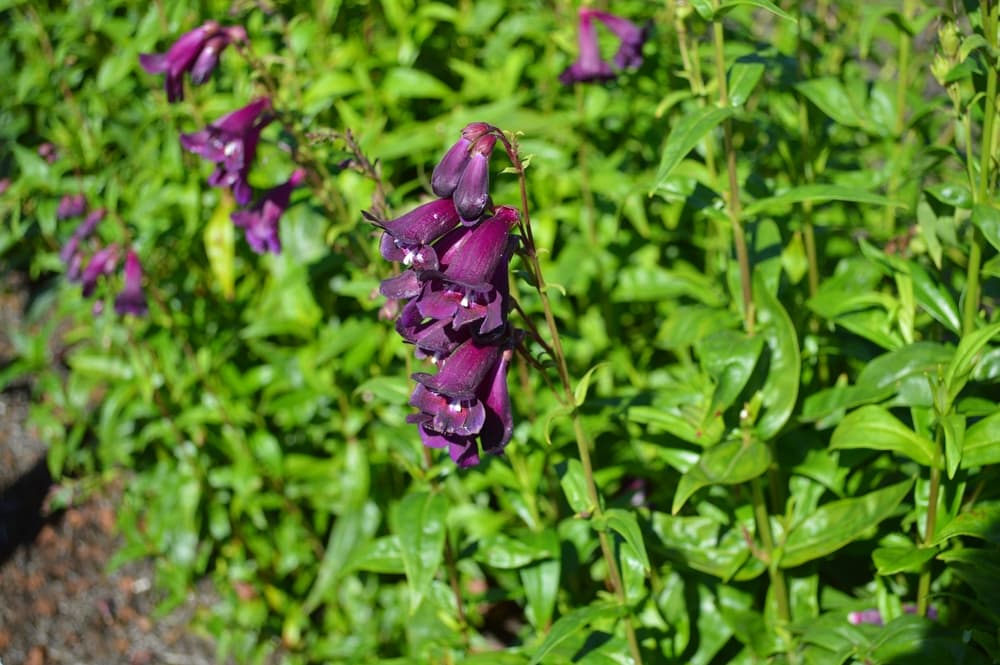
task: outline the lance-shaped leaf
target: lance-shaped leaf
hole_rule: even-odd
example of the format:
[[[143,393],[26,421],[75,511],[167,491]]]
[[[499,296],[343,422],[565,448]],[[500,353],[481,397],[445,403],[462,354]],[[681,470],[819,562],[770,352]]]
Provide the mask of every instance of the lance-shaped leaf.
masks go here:
[[[843,419],[832,435],[830,448],[835,449],[869,449],[890,451],[905,455],[924,466],[941,468],[941,453],[933,442],[919,435],[896,418],[886,409],[877,405],[868,405],[852,412]]]
[[[673,170],[702,139],[708,133],[733,114],[733,109],[727,108],[711,107],[695,111],[687,115],[672,129],[662,153],[661,162],[656,175],[656,179],[653,190],[658,189],[667,179]]]
[[[769,441],[780,431],[791,415],[797,399],[801,366],[801,360],[796,331],[789,316],[775,296],[766,289],[761,274],[755,272],[753,297],[758,313],[761,333],[767,342],[769,353],[769,366],[767,378],[762,389],[762,412],[755,425],[756,433],[762,441]]]
[[[1000,411],[980,420],[969,427],[965,433],[962,449],[961,468],[969,468],[994,464],[1000,462]]]
[[[700,488],[715,484],[729,485],[742,483],[764,474],[771,462],[771,455],[769,447],[756,438],[746,442],[739,438],[733,438],[715,446],[702,454],[697,464],[682,476],[677,488],[672,507],[672,513],[676,514],[691,495]]]
[[[786,539],[780,565],[785,568],[794,567],[819,558],[836,551],[845,545],[864,536],[868,530],[892,514],[895,509],[908,493],[913,484],[911,479],[855,498],[836,501],[822,506],[808,517],[792,527]]]
[[[442,495],[425,492],[418,492],[405,497],[399,505],[396,517],[396,531],[399,538],[400,551],[410,591],[410,614],[414,613],[419,607],[443,558],[443,549],[446,532],[445,525],[448,503]]]

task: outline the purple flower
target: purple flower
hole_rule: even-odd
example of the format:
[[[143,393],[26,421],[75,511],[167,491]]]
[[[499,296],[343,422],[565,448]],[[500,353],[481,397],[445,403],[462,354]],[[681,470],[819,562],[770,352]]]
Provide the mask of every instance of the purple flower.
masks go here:
[[[38,146],[37,151],[39,156],[49,164],[52,164],[59,159],[59,152],[55,145],[50,142],[44,142]]]
[[[68,194],[63,196],[60,201],[57,210],[57,219],[66,219],[79,216],[85,212],[87,206],[86,197],[81,193],[76,194]]]
[[[366,212],[362,213],[367,219],[385,230],[380,245],[380,252],[386,260],[400,262],[407,267],[412,266],[418,270],[429,269],[434,270],[439,267],[437,256],[430,244],[455,227],[460,221],[459,215],[452,200],[447,197],[424,204],[394,220],[383,221]]]
[[[217,164],[217,168],[209,178],[209,185],[231,188],[236,202],[240,205],[246,205],[251,201],[253,192],[246,178],[254,157],[261,132],[273,119],[267,112],[270,108],[270,99],[264,97],[217,120],[201,131],[181,135],[181,143],[185,149]]]
[[[511,254],[510,231],[519,218],[517,210],[501,205],[493,216],[486,218],[475,227],[464,232],[462,237],[449,249],[447,257],[443,259],[444,269],[440,271],[423,271],[418,277],[423,284],[415,304],[421,316],[438,321],[449,321],[455,330],[477,321],[482,321],[477,332],[483,336],[503,326],[506,319],[508,287],[507,265]]]
[[[433,448],[448,448],[450,456],[462,468],[480,463],[479,448],[490,454],[501,454],[513,433],[513,420],[507,382],[507,372],[512,351],[498,345],[484,345],[470,338],[458,348],[444,361],[437,375],[415,374],[413,378],[419,382],[409,402],[421,412],[408,417],[408,421],[418,424],[423,445]]]
[[[302,183],[306,174],[303,169],[296,169],[287,182],[271,189],[249,210],[243,210],[232,213],[231,217],[235,225],[244,229],[246,239],[252,250],[259,254],[269,251],[276,254],[281,252],[281,245],[278,226],[280,218],[288,206],[293,189]]]
[[[115,270],[118,261],[119,249],[115,243],[97,251],[83,270],[81,278],[82,286],[82,293],[84,297],[89,297],[93,292],[96,287],[98,276],[111,274]]]
[[[142,268],[139,260],[134,251],[130,247],[126,256],[124,270],[124,287],[115,299],[114,308],[119,315],[131,314],[135,316],[145,316],[148,310],[145,296],[141,286],[142,276]]]
[[[641,66],[643,60],[642,55],[642,46],[648,37],[649,29],[649,24],[642,27],[628,20],[610,13],[594,10],[590,10],[591,15],[604,23],[620,40],[620,45],[613,59],[615,67],[619,69],[634,68]]]
[[[848,613],[848,622],[854,625],[865,624],[869,624],[881,626],[885,624],[879,609],[871,608],[860,611],[853,611]],[[916,614],[918,609],[917,605],[913,603],[906,603],[902,605],[902,609],[905,614]],[[928,606],[927,617],[932,620],[937,620],[939,614],[934,606]]]
[[[247,37],[244,27],[238,26],[222,27],[217,22],[209,20],[201,26],[182,35],[165,54],[140,54],[140,64],[150,74],[166,73],[165,87],[169,103],[183,100],[183,86],[182,77],[185,72],[189,72],[193,83],[197,85],[205,82],[217,64],[221,51],[233,41],[245,41]]]
[[[615,74],[611,66],[601,58],[596,31],[591,20],[591,10],[580,8],[579,15],[578,34],[579,52],[577,60],[560,74],[559,81],[565,85],[581,82],[606,81],[615,78]]]
[[[433,192],[439,197],[448,197],[452,195],[470,159],[470,150],[475,142],[495,129],[486,123],[476,122],[466,126],[462,131],[460,140],[451,147],[442,159],[435,167],[432,174],[431,185]]]
[[[104,219],[107,211],[103,208],[99,208],[88,215],[77,227],[70,238],[60,252],[60,258],[67,267],[67,276],[70,281],[77,281],[80,276],[81,253],[79,248],[80,244],[92,234],[98,223]]]
[[[8,190],[12,183],[11,178],[2,178],[0,181],[0,195],[4,194]]]
[[[642,46],[648,37],[649,25],[641,27],[628,20],[610,13],[584,7],[579,10],[579,25],[578,29],[579,49],[578,59],[560,75],[560,81],[567,85],[579,82],[606,81],[615,78],[615,70],[639,67],[642,63]],[[595,29],[592,22],[593,17],[605,24],[619,39],[619,47],[613,58],[613,67],[601,57]]]
[[[450,355],[457,347],[472,336],[467,326],[456,331],[450,320],[441,320],[427,319],[419,310],[416,301],[411,300],[404,307],[396,323],[396,329],[403,339],[416,347],[416,357],[420,359],[429,358],[433,364],[437,364]]]
[[[481,217],[489,202],[489,159],[497,140],[496,136],[489,134],[482,137],[472,145],[469,161],[459,179],[453,194],[453,198],[457,211],[463,220],[474,221]]]

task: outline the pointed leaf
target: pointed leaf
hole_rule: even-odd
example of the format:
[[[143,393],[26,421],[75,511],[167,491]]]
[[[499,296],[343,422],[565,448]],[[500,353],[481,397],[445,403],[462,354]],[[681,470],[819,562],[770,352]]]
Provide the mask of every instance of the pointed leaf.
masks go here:
[[[745,215],[754,215],[763,212],[775,212],[797,203],[808,202],[817,203],[831,201],[843,201],[875,205],[899,207],[906,207],[901,202],[895,201],[881,195],[853,188],[829,184],[814,184],[790,188],[775,196],[756,200],[745,207],[744,211]]]
[[[795,17],[789,14],[773,3],[768,0],[724,0],[719,7],[715,16],[720,16],[732,9],[741,6],[747,5],[763,9],[785,20],[797,23]]]
[[[984,204],[975,204],[972,210],[971,221],[982,232],[983,236],[996,250],[1000,250],[1000,210],[992,206]]]
[[[441,563],[446,532],[445,526],[448,504],[443,495],[426,492],[418,492],[406,496],[398,506],[396,518],[396,527],[404,568],[410,591],[410,615],[416,612],[429,588],[435,574]]]
[[[865,535],[867,531],[892,514],[909,492],[913,484],[912,479],[884,488],[856,498],[835,501],[822,506],[801,522],[792,527],[786,539],[780,566],[786,568],[797,566],[822,557]]]
[[[830,449],[869,449],[891,451],[907,456],[922,465],[932,467],[941,467],[940,452],[931,441],[919,435],[896,418],[885,408],[875,405],[868,405],[853,411],[844,418],[832,434]]]
[[[631,546],[638,557],[645,571],[650,571],[651,566],[642,534],[635,514],[624,509],[608,509],[605,513],[608,527],[618,533]]]
[[[561,643],[597,620],[613,618],[618,615],[619,609],[617,605],[607,602],[599,602],[578,609],[563,616],[553,625],[551,631],[530,660],[529,665],[537,665],[543,662],[546,656]]]
[[[693,112],[683,117],[679,123],[672,129],[662,153],[661,161],[656,176],[652,193],[661,186],[670,175],[673,170],[702,139],[706,135],[726,119],[732,116],[733,110],[729,108],[708,107]]]
[[[681,477],[675,494],[671,512],[675,515],[691,495],[700,488],[715,484],[729,485],[745,482],[764,474],[771,462],[770,448],[756,438],[746,442],[739,438],[734,438],[715,446],[702,454],[697,464]]]
[[[754,278],[754,302],[757,309],[760,331],[767,343],[769,351],[768,372],[762,391],[762,412],[755,424],[755,430],[762,441],[770,441],[781,429],[789,419],[797,400],[801,367],[801,361],[796,330],[787,313],[775,296],[765,288],[762,277],[758,272]]]
[[[963,453],[966,424],[966,419],[963,414],[953,413],[942,418],[941,423],[943,427],[945,436],[945,455],[947,472],[949,479],[954,478],[956,472],[960,465]]]
[[[961,468],[969,468],[991,464],[1000,463],[1000,412],[996,412],[972,424],[965,432],[961,463]]]
[[[981,503],[955,517],[937,532],[933,540],[933,544],[937,545],[957,536],[971,536],[983,539],[995,544],[1000,544],[1000,502],[993,501],[986,503]]]
[[[560,483],[569,505],[578,514],[587,515],[594,511],[595,507],[590,499],[581,462],[576,459],[570,459],[556,466],[560,477]]]
[[[979,359],[982,350],[1000,331],[1000,321],[975,331],[963,337],[959,344],[954,356],[945,373],[945,382],[948,392],[948,403],[943,410],[947,412],[967,382]]]
[[[234,296],[235,277],[234,262],[234,250],[235,240],[234,225],[229,214],[233,211],[234,201],[230,196],[221,196],[217,207],[205,226],[203,233],[203,240],[210,267],[219,289],[227,300],[231,300]]]

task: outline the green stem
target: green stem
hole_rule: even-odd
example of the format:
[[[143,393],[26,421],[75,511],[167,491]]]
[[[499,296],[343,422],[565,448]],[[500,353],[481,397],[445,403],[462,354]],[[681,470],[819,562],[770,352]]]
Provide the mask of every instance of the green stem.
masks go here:
[[[911,54],[911,36],[906,32],[901,30],[899,35],[896,104],[895,133],[897,138],[894,161],[898,163],[902,158],[902,154],[905,144],[904,136],[906,128],[906,98],[909,82],[908,74]],[[886,189],[889,198],[894,198],[900,186],[899,168],[893,168],[890,173]],[[895,233],[896,213],[896,206],[885,206],[885,224],[887,236],[891,236]],[[916,8],[914,0],[905,0],[902,10],[903,21],[909,22],[913,16]]]
[[[729,190],[727,205],[739,267],[745,328],[748,335],[754,335],[755,317],[752,294],[749,255],[744,232],[741,222],[742,216],[735,150],[733,146],[731,121],[727,118],[724,122],[724,143]],[[725,65],[723,25],[717,20],[713,25],[716,72],[719,89],[719,103],[722,108],[729,107]]]
[[[751,483],[752,496],[755,520],[762,545],[768,557],[767,562],[771,584],[774,594],[779,619],[785,627],[791,623],[791,615],[786,581],[783,572],[776,561],[771,560],[775,549],[773,535],[771,531],[768,511],[763,492],[760,478],[755,478]]]
[[[936,527],[936,517],[940,484],[940,470],[936,467],[932,467],[930,473],[930,483],[929,500],[927,510],[924,545],[928,547],[933,540]],[[930,563],[926,563],[923,568],[919,579],[917,595],[918,609],[918,614],[926,617],[929,604],[929,597],[931,577],[931,570]]]
[[[522,218],[520,225],[524,238],[525,251],[536,286],[551,339],[554,358],[564,394],[562,398],[565,405],[573,407],[576,401],[564,351],[535,246],[530,220],[525,171],[516,146],[501,132],[497,129],[498,138],[504,145],[507,153],[518,175]],[[571,415],[578,452],[586,483],[589,501],[593,507],[593,517],[599,520],[603,515],[603,508],[594,478],[590,447],[578,410],[574,407]],[[605,531],[598,531],[600,547],[608,569],[609,582],[619,603],[627,609],[627,600],[621,575],[610,540]],[[635,665],[642,665],[642,658],[630,610],[623,620],[630,651]]]
[[[989,200],[990,169],[992,157],[993,136],[996,112],[997,74],[995,62],[991,62],[988,70],[983,129],[980,150],[980,169],[978,183],[974,196],[976,203],[985,205]],[[978,318],[981,294],[980,273],[982,254],[982,238],[978,228],[973,227],[967,270],[966,289],[963,305],[963,334],[968,334],[974,330]],[[985,1],[981,6],[983,26],[986,39],[993,50],[997,48],[997,5]]]

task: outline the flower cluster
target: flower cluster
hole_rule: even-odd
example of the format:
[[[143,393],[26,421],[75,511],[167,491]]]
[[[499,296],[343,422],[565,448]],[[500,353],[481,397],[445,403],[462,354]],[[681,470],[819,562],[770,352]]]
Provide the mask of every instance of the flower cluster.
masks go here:
[[[182,134],[181,143],[185,149],[217,165],[208,180],[210,185],[230,189],[236,203],[245,208],[232,213],[233,224],[244,229],[247,242],[255,253],[280,253],[281,245],[278,230],[280,217],[288,206],[292,190],[304,181],[305,171],[295,170],[287,181],[262,193],[254,203],[254,190],[248,180],[262,132],[275,118],[270,98],[264,96],[216,120],[200,131]],[[200,27],[182,35],[165,54],[140,54],[140,63],[148,73],[166,73],[167,99],[172,103],[183,99],[183,73],[188,72],[195,86],[205,82],[218,64],[220,53],[230,43],[248,41],[246,30],[240,26],[222,26],[214,21],[208,21]]]
[[[406,300],[395,326],[404,340],[415,346],[417,358],[427,359],[439,368],[436,374],[416,373],[412,378],[417,382],[409,403],[419,410],[407,419],[418,426],[423,445],[432,448],[447,448],[453,460],[463,468],[480,462],[480,451],[500,455],[512,436],[513,420],[507,385],[507,372],[513,352],[514,332],[508,322],[510,304],[508,269],[518,239],[510,234],[520,219],[516,208],[492,205],[489,193],[489,161],[499,130],[482,122],[468,125],[432,173],[432,189],[438,198],[388,222],[365,212],[365,217],[383,230],[379,249],[383,258],[400,263],[406,268],[401,274],[383,281],[379,290],[386,298]]]
[[[640,67],[642,63],[642,47],[648,37],[649,25],[641,27],[630,21],[610,13],[586,7],[581,7],[578,14],[579,18],[578,30],[579,52],[577,60],[560,74],[560,81],[566,85],[582,82],[606,81],[614,79],[620,70]],[[597,19],[619,38],[619,46],[610,64],[601,57],[593,19]]]
[[[67,280],[74,283],[80,283],[83,296],[88,297],[93,295],[100,277],[114,273],[118,266],[121,248],[116,242],[102,247],[93,241],[94,232],[106,216],[106,209],[100,208],[90,212],[76,228],[60,252],[60,258],[66,267]],[[142,266],[133,248],[129,247],[126,252],[123,272],[124,286],[115,299],[115,311],[120,315],[131,314],[137,316],[145,316],[148,310],[145,295],[142,288]],[[57,215],[61,220],[82,216],[86,210],[86,200],[82,194],[64,196],[60,203]],[[103,307],[103,302],[95,301],[94,312],[99,313]]]

